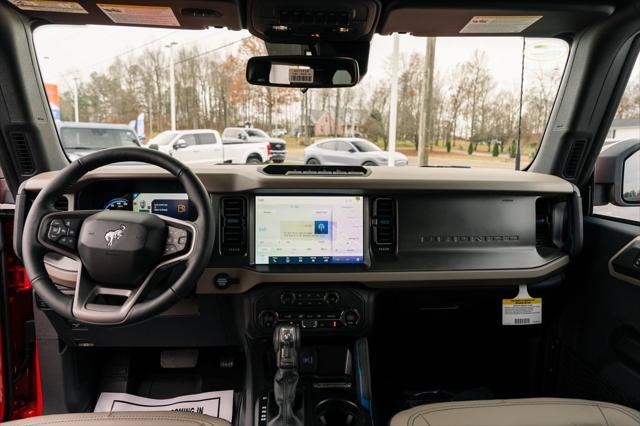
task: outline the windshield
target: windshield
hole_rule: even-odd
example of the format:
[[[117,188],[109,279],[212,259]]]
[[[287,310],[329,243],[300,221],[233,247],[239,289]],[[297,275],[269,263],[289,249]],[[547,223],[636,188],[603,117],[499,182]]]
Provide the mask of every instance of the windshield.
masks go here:
[[[63,128],[60,129],[60,134],[63,147],[68,150],[78,149],[79,150],[98,150],[116,147],[131,146],[137,146],[137,140],[133,131],[120,129],[88,128]]]
[[[421,38],[408,35],[373,36],[366,75],[353,88],[300,90],[291,88],[250,86],[246,81],[246,63],[249,58],[268,54],[264,43],[247,32],[221,29],[185,30],[133,27],[43,25],[34,32],[34,44],[54,117],[63,121],[90,122],[129,125],[139,135],[144,150],[152,142],[181,161],[218,167],[223,163],[333,164],[379,166],[451,166],[481,168],[524,169],[533,160],[541,142],[566,63],[569,47],[563,40],[515,37],[453,37]],[[239,129],[245,130],[241,138],[277,136],[266,141],[272,146],[257,153],[255,144],[228,143],[222,151],[198,136],[177,146],[167,145],[175,131],[216,130],[230,142],[238,140]],[[315,142],[323,139],[343,139],[352,142],[358,150],[344,150],[338,143],[332,152],[317,149]],[[77,134],[72,146],[112,146],[90,138],[91,134]],[[394,50],[394,37],[398,37],[399,50]],[[395,152],[382,157],[377,151]],[[64,148],[70,146],[61,132]],[[249,162],[248,149],[256,153]]]
[[[253,129],[249,129],[248,128],[247,133],[250,137],[269,137],[269,135],[265,132],[261,130]]]
[[[357,150],[361,152],[365,152],[380,151],[381,149],[380,147],[371,142],[364,140],[352,140],[351,143],[355,146]]]
[[[170,143],[175,137],[178,134],[175,132],[162,132],[151,140],[150,143],[154,143],[158,145],[166,145]]]

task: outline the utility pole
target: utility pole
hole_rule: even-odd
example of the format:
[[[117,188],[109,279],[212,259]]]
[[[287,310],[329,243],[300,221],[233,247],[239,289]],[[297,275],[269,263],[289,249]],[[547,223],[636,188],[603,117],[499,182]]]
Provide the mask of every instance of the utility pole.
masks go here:
[[[427,37],[426,41],[425,64],[423,76],[422,95],[422,100],[420,110],[418,145],[418,167],[428,166],[429,146],[431,142],[433,130],[433,86],[435,62],[436,37]]]
[[[310,143],[311,123],[311,114],[313,110],[312,97],[311,99],[312,93],[310,90],[305,93],[306,102],[305,115],[305,144],[307,147]]]
[[[395,167],[396,134],[397,120],[397,109],[398,87],[398,73],[399,51],[399,35],[396,31],[393,35],[392,66],[391,88],[390,101],[389,135],[388,144],[388,150],[389,154],[388,159],[388,167]]]
[[[519,107],[518,124],[518,128],[517,143],[515,149],[515,170],[519,171],[521,167],[521,149],[522,127],[523,96],[524,92],[524,73],[525,69],[526,49],[526,39],[524,36],[522,39],[522,50],[521,67],[520,86]]]
[[[336,104],[335,108],[334,129],[334,136],[336,136],[337,137],[339,132],[338,128],[339,124],[339,119],[340,99],[340,88],[336,89]]]
[[[175,87],[175,69],[174,46],[178,44],[177,42],[172,42],[165,46],[169,49],[170,69],[170,110],[171,130],[174,131],[176,130],[176,110]]]
[[[79,122],[79,105],[78,84],[78,77],[74,77],[74,94],[74,114],[75,122]]]
[[[304,140],[305,134],[306,136],[305,121],[305,110],[306,96],[306,92],[302,89],[302,94],[300,100],[300,129],[299,133],[298,138]]]

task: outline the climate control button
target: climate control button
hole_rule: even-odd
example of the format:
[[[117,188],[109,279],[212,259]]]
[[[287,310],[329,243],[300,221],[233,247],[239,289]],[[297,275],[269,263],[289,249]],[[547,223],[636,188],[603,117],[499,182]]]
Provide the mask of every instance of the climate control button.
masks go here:
[[[272,327],[276,325],[278,321],[278,315],[276,312],[272,311],[262,311],[259,315],[258,320],[261,326],[266,327]]]
[[[360,318],[360,316],[359,312],[355,309],[348,309],[341,312],[341,319],[345,326],[350,327],[356,326],[359,322]]]
[[[335,292],[328,292],[324,297],[325,302],[330,305],[334,305],[338,303],[340,299],[339,294]]]
[[[285,292],[281,294],[280,299],[281,303],[285,305],[293,305],[296,299],[295,294],[291,292]]]

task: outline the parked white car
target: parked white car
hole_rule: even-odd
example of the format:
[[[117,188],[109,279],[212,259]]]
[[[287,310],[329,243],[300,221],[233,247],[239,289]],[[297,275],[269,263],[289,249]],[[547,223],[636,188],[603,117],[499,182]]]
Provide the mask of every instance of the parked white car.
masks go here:
[[[376,166],[387,166],[392,157],[396,166],[404,166],[408,165],[408,159],[403,153],[391,153],[383,150],[375,144],[367,140],[360,138],[342,138],[336,137],[334,138],[322,139],[304,149],[304,154],[305,164],[312,165],[353,165]]]
[[[169,131],[162,132],[152,139],[147,146],[152,149],[159,150],[172,156],[187,164],[220,164],[224,163],[247,164],[260,164],[269,160],[270,152],[269,142],[249,142],[241,144],[223,144],[219,131],[207,129],[203,130],[191,130]]]

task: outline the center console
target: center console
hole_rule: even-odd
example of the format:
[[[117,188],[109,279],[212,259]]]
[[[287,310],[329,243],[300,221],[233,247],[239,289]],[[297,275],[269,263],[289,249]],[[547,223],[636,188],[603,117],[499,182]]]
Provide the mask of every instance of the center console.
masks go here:
[[[273,348],[275,356],[275,372],[271,388],[266,386],[256,402],[256,425],[261,426],[300,426],[305,425],[330,426],[371,426],[369,363],[368,348],[366,339],[360,339],[351,344],[337,345],[305,344],[299,325],[278,325],[273,332]]]
[[[249,313],[247,329],[255,348],[256,362],[269,368],[255,373],[254,382],[256,393],[255,424],[259,426],[292,426],[300,423],[279,423],[283,417],[278,415],[283,406],[305,425],[366,426],[371,425],[370,400],[369,358],[367,336],[372,325],[374,292],[364,287],[346,283],[339,285],[309,285],[302,282],[289,285],[265,286],[252,290],[245,299],[244,311]],[[293,347],[297,353],[296,366],[283,368],[282,355],[284,347]],[[297,391],[295,395],[289,394],[287,402],[283,402],[282,383],[287,382],[289,391],[294,380]],[[296,330],[287,334],[296,337],[295,344],[287,345],[281,340],[282,330]]]
[[[330,288],[322,287],[298,286],[294,287],[281,287],[275,291],[271,288],[267,291],[259,291],[252,298],[253,325],[258,334],[271,333],[276,325],[297,325],[306,332],[314,334],[360,334],[367,328],[369,315],[368,306],[372,306],[369,302],[369,292],[346,286],[342,287],[334,286]]]

